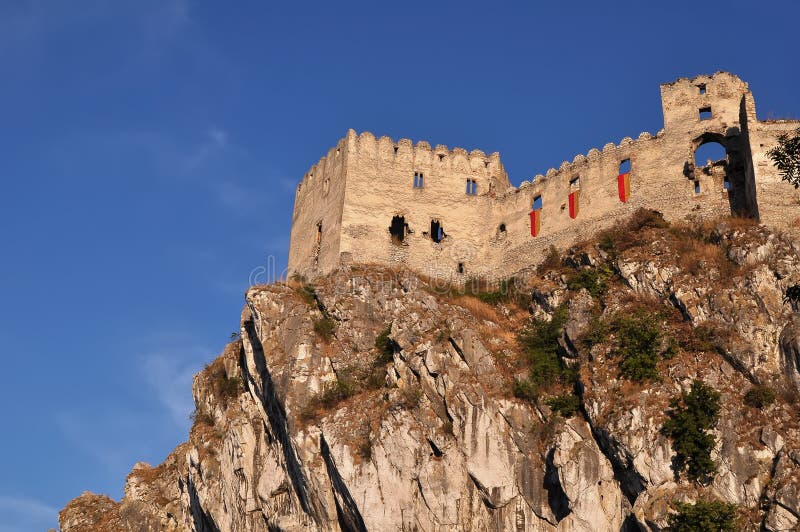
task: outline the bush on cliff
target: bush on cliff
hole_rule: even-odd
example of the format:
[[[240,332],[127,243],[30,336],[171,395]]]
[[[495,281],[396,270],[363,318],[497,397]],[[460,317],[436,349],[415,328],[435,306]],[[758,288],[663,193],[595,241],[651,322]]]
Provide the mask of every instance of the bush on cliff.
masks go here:
[[[565,363],[562,357],[562,348],[558,341],[562,334],[564,325],[568,317],[568,309],[566,304],[561,304],[554,312],[551,320],[532,319],[528,326],[518,335],[518,341],[530,366],[528,378],[516,381],[514,392],[517,397],[533,400],[538,396],[540,389],[551,387],[558,384],[570,384],[575,381],[576,374],[575,370]]]
[[[717,501],[705,501],[701,500],[694,504],[677,503],[677,514],[673,514],[668,517],[668,531],[673,532],[733,532],[737,530],[736,515],[737,507],[735,505]]]
[[[326,343],[330,341],[334,333],[335,327],[335,322],[330,317],[324,316],[313,321],[313,328],[316,334]]]
[[[620,372],[623,377],[636,382],[658,379],[657,364],[660,359],[661,329],[655,315],[644,311],[638,311],[629,316],[624,316],[617,318],[615,326],[617,332],[618,346],[613,353],[621,359],[620,366]]]
[[[754,408],[761,409],[774,403],[776,399],[776,392],[768,386],[762,385],[756,385],[749,389],[745,394],[743,400],[746,405]]]
[[[707,432],[716,427],[720,408],[720,394],[701,380],[695,380],[689,393],[683,393],[671,401],[671,409],[668,413],[669,418],[665,422],[661,431],[672,439],[675,455],[672,461],[673,468],[677,476],[685,470],[689,479],[704,484],[710,483],[716,470],[711,454],[715,444],[715,438]]]

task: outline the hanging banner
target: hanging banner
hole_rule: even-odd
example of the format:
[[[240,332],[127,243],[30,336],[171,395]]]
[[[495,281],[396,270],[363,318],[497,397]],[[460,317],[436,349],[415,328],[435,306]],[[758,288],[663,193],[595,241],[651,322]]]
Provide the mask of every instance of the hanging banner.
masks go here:
[[[618,187],[619,197],[620,201],[624,203],[627,202],[630,196],[630,172],[618,175]]]
[[[530,212],[531,232],[532,237],[536,237],[540,233],[541,219],[541,210],[534,210]]]
[[[574,219],[578,216],[579,210],[579,190],[575,190],[569,194],[569,214],[570,218]]]

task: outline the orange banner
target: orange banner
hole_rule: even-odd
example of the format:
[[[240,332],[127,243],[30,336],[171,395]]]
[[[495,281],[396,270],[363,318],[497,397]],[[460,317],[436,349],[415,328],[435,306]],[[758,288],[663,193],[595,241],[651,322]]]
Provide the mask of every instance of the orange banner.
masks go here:
[[[630,173],[625,173],[618,176],[618,188],[619,198],[622,203],[627,202],[630,196]]]
[[[579,212],[579,191],[577,190],[569,193],[569,214],[570,218],[575,219]]]
[[[530,212],[531,230],[531,234],[534,238],[540,233],[541,219],[541,210],[535,210]]]

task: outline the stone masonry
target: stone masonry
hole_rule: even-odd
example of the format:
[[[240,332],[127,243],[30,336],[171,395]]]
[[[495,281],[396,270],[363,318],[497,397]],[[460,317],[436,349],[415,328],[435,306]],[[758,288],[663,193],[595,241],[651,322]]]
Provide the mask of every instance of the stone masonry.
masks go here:
[[[698,219],[732,213],[751,216],[772,227],[795,232],[800,224],[800,193],[781,179],[765,152],[775,145],[777,136],[800,127],[800,120],[759,121],[748,85],[733,74],[721,72],[712,75],[678,80],[660,86],[665,127],[655,135],[645,133],[594,149],[515,187],[510,183],[498,153],[487,155],[479,150],[470,151],[403,139],[398,141],[352,130],[306,173],[297,188],[290,241],[289,272],[314,277],[350,263],[406,266],[425,275],[457,281],[473,277],[500,279],[540,263],[552,245],[560,250],[587,238],[640,207],[660,210],[668,220]],[[726,159],[709,164],[694,160],[696,148],[712,141],[725,147]],[[619,174],[629,170],[629,198],[623,203],[619,190]],[[534,205],[541,223],[537,233],[532,235]],[[578,208],[570,208],[571,193],[575,199]]]

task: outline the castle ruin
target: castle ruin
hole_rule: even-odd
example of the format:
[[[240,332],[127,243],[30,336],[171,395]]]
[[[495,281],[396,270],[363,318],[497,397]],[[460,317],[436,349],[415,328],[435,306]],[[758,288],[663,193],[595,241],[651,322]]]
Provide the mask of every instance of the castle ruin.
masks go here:
[[[602,230],[641,207],[660,210],[667,220],[713,217],[731,213],[755,217],[769,226],[794,230],[800,223],[800,194],[781,178],[766,154],[781,134],[800,128],[800,120],[758,120],[752,95],[747,84],[731,73],[719,72],[714,75],[680,79],[660,86],[665,127],[655,135],[646,133],[592,150],[515,187],[510,183],[498,153],[489,154],[402,139],[398,141],[352,130],[305,174],[296,191],[289,252],[289,272],[313,277],[350,263],[405,266],[428,276],[462,280],[472,277],[503,278],[540,263],[552,245],[561,250]],[[726,159],[709,163],[694,160],[698,147],[713,141],[724,146]]]

